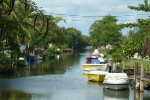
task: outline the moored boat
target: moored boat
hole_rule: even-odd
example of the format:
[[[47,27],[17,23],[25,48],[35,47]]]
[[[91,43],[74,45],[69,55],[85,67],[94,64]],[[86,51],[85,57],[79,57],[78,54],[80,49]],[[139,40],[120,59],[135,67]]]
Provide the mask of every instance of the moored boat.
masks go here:
[[[73,52],[73,49],[69,48],[65,48],[67,49],[63,49],[63,53]]]
[[[28,57],[27,55],[27,61],[30,61],[28,62],[33,61],[37,61],[37,57],[33,55],[29,55]]]
[[[39,55],[36,56],[38,60],[43,60],[43,57]]]
[[[26,66],[30,64],[22,57],[18,57],[20,58],[18,59],[13,62],[13,66]]]
[[[92,52],[90,56],[86,58],[86,63],[91,64],[89,63],[93,63],[93,59],[95,62],[96,60],[99,65],[99,63],[103,64],[106,63],[105,59],[104,58],[104,54],[103,53],[99,53],[98,49],[95,49],[93,53]]]
[[[110,73],[105,71],[99,71],[101,70],[97,71],[99,70],[95,71],[91,71],[87,73],[88,77],[88,80],[91,81],[99,82],[103,82],[104,78],[107,73]]]
[[[106,64],[83,64],[82,66],[84,70],[86,70],[90,68],[96,68],[94,67],[100,68],[98,67],[109,66]]]
[[[90,64],[92,61],[92,59],[99,59],[97,57],[93,57],[91,56],[86,58],[86,63]]]
[[[127,89],[129,85],[129,79],[126,73],[107,73],[104,79],[103,83],[105,88],[113,89],[116,90]]]
[[[108,65],[102,65],[104,66],[94,67],[84,68],[83,75],[87,76],[88,74],[88,72],[93,71],[108,71],[109,73],[110,66]]]
[[[109,73],[109,66],[108,65],[104,65],[106,66],[102,66],[97,68],[91,68],[87,69],[88,73],[87,71],[88,80],[91,81],[99,82],[103,82],[104,78],[107,73]]]

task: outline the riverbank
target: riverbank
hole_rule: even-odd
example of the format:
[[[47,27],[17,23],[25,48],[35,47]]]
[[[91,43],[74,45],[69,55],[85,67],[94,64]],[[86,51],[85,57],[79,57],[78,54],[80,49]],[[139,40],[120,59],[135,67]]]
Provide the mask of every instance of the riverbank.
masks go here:
[[[143,59],[145,60],[140,59],[132,58],[127,60],[126,60],[122,62],[119,66],[121,69],[123,71],[127,73],[128,73],[128,75],[130,78],[131,79],[135,81],[134,84],[132,84],[134,88],[136,88],[138,90],[142,91],[142,87],[140,87],[140,84],[143,84],[143,89],[146,90],[150,90],[150,80],[149,82],[150,78],[150,65],[149,60],[145,59],[147,60]],[[143,83],[140,82],[141,79]],[[143,76],[142,78],[140,77]]]

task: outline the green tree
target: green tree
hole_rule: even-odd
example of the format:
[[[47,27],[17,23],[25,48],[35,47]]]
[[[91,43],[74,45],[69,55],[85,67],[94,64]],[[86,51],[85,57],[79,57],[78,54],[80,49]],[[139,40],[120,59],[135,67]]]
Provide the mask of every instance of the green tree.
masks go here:
[[[104,45],[104,46],[108,44],[115,45],[119,43],[120,43],[122,34],[121,32],[121,28],[119,28],[116,22],[117,22],[117,20],[115,16],[107,15],[101,20],[96,21],[91,25],[90,30],[90,34],[89,32],[90,36],[91,44],[94,46],[98,47],[99,46]]]
[[[87,41],[89,40],[88,37],[83,36],[85,35],[82,35],[81,31],[78,30],[72,27],[68,28],[66,30],[67,39],[68,41],[67,40],[68,43],[67,44],[69,48],[76,49],[81,48],[87,45],[89,43]]]
[[[131,33],[129,33],[130,35],[131,36],[127,38],[132,38],[132,40],[131,40],[134,45],[131,45],[135,47],[133,47],[132,48],[133,52],[138,52],[140,56],[141,54],[142,56],[142,58],[148,54],[145,54],[149,51],[145,51],[147,47],[147,41],[148,43],[147,38],[148,38],[150,34],[149,30],[150,31],[149,29],[150,25],[150,20],[149,18],[145,19],[139,18],[141,19],[137,19],[136,23],[128,23],[123,25],[123,27],[131,27],[129,28],[135,27],[137,29],[135,33],[131,35]],[[129,6],[127,7],[133,10],[140,11],[142,11],[147,12],[149,15],[150,9],[150,5],[148,4],[148,0],[144,0],[144,3],[142,4],[138,4],[138,6]],[[135,48],[137,48],[139,49],[136,49],[136,51],[135,50]],[[134,42],[136,42],[136,46],[135,44]]]

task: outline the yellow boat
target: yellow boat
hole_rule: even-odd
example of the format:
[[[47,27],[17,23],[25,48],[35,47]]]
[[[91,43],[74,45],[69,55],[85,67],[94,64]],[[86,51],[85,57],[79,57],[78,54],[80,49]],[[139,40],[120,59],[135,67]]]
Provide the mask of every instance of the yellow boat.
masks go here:
[[[86,76],[87,76],[90,71],[109,71],[109,67],[106,65],[98,67],[85,68],[83,71],[83,75]]]
[[[83,64],[83,69],[85,70],[89,70],[89,68],[99,67],[103,67],[106,66],[107,68],[107,64]]]
[[[103,82],[105,77],[107,73],[108,73],[110,72],[100,71],[91,71],[87,73],[88,79],[89,81],[102,82]]]

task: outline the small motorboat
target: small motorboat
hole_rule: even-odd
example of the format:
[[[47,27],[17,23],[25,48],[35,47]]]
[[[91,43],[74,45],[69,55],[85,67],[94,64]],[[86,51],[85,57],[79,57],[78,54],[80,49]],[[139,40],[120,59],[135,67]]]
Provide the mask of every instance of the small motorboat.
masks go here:
[[[27,61],[30,61],[28,62],[33,61],[37,61],[37,57],[33,55],[29,55],[28,57],[27,55]]]
[[[92,64],[88,65],[90,64],[84,64],[83,68],[85,72],[86,70],[87,72],[94,71],[108,71],[110,66],[107,64],[98,64],[96,65]],[[91,66],[90,67],[90,65],[91,65]]]
[[[129,79],[126,73],[107,73],[104,79],[103,83],[105,88],[113,89],[116,90],[127,89],[129,85]]]
[[[109,66],[105,65],[106,66],[102,66],[97,68],[93,68],[85,69],[89,72],[87,72],[88,80],[91,81],[99,82],[103,82],[104,78],[107,73],[109,73]]]
[[[83,75],[88,76],[88,73],[92,71],[109,71],[110,67],[111,66],[104,64],[99,65],[101,66],[94,67],[90,67],[84,68]],[[94,66],[93,64],[92,66]]]
[[[98,61],[98,57],[95,57],[91,56],[86,58],[86,63],[89,64],[92,62],[92,59],[97,59]]]
[[[98,70],[100,71],[96,70],[98,71],[91,71],[87,73],[88,77],[88,80],[91,81],[99,82],[103,82],[104,78],[107,73],[110,73],[106,71],[102,71]]]
[[[88,57],[86,58],[86,62],[87,64],[92,63],[94,63],[96,60],[96,63],[102,63],[100,64],[104,63],[103,64],[105,63],[104,56],[104,54],[103,53],[99,53],[98,49],[95,49],[93,53],[91,53],[90,57]]]
[[[82,66],[84,70],[86,70],[92,68],[96,68],[105,67],[103,66],[107,67],[109,65],[107,64],[83,64]]]
[[[13,61],[13,66],[26,66],[30,64],[22,57],[19,57],[19,59]]]

